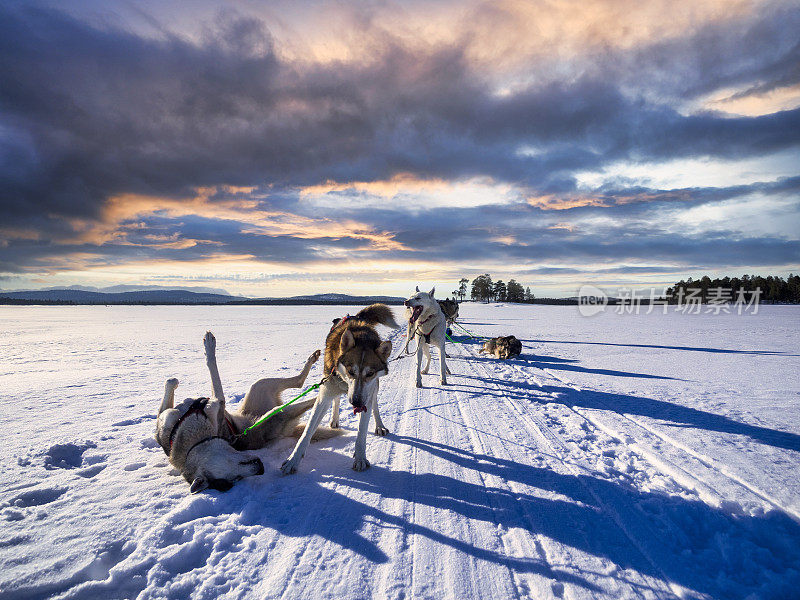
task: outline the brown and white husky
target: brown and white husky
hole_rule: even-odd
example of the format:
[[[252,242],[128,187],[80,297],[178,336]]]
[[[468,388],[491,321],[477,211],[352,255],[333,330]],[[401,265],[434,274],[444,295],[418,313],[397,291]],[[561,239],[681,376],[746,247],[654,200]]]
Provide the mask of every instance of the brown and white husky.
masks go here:
[[[353,469],[359,472],[369,468],[370,464],[366,457],[366,436],[371,412],[375,416],[375,433],[382,436],[388,433],[380,417],[377,400],[380,378],[388,373],[388,361],[392,348],[391,340],[382,341],[374,326],[380,324],[397,329],[399,325],[395,322],[391,309],[383,304],[373,304],[357,313],[335,322],[327,336],[324,357],[325,380],[319,389],[319,394],[307,426],[292,452],[281,468],[284,474],[295,473],[310,441],[332,402],[333,412],[330,424],[331,428],[339,428],[339,398],[346,393],[355,413],[361,413],[355,447]]]

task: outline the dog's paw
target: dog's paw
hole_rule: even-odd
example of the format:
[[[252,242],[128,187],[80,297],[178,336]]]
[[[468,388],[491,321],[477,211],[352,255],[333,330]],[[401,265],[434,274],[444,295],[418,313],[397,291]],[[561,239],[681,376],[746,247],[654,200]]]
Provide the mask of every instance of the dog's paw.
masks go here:
[[[428,370],[427,368],[422,370],[419,372],[422,374],[428,374]]]
[[[170,378],[172,379],[168,379],[166,383],[166,387],[173,390],[177,388],[179,384],[179,380],[176,378]]]
[[[318,359],[319,359],[321,355],[321,350],[317,349],[309,356],[308,361],[308,362],[312,363],[316,363]]]
[[[445,386],[449,384],[448,383],[446,379],[444,379],[440,381],[441,385]]]
[[[281,466],[281,471],[283,475],[295,474],[297,470],[297,466],[295,462],[290,459],[283,462]]]
[[[365,458],[355,458],[352,468],[358,472],[364,471],[370,467],[370,462]]]
[[[214,354],[216,347],[216,342],[215,337],[212,332],[208,331],[204,337],[204,346],[207,354]]]
[[[375,433],[375,435],[379,436],[383,436],[388,435],[389,431],[388,429],[384,427],[376,426]]]
[[[417,381],[416,383],[416,387],[418,388],[422,388],[423,386],[421,381]]]
[[[339,420],[337,419],[332,419],[329,424],[329,427],[333,429],[337,429],[340,427]]]

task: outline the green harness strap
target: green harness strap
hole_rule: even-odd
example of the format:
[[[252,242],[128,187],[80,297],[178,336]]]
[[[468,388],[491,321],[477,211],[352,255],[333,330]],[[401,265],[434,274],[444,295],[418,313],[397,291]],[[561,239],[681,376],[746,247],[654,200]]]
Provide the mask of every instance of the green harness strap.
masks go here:
[[[471,337],[474,339],[482,340],[483,339],[487,339],[480,336],[477,336],[468,331],[468,330],[456,322],[452,323],[457,326]]]
[[[274,408],[263,416],[258,420],[238,434],[233,438],[239,439],[244,437],[252,430],[263,424],[265,422],[272,417],[281,412],[288,406],[312,391],[320,387],[325,380],[324,378],[321,382],[314,384],[310,386],[296,397]]]

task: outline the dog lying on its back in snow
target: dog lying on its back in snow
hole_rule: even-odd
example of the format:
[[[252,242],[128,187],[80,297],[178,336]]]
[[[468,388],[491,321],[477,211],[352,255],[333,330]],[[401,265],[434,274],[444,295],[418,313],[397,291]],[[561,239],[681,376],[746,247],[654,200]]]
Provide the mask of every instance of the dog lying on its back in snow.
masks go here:
[[[179,380],[170,378],[166,383],[164,396],[157,419],[155,437],[173,465],[191,485],[190,492],[195,493],[208,488],[226,492],[237,481],[245,477],[264,474],[264,467],[261,459],[245,451],[261,448],[274,440],[284,437],[299,437],[304,428],[298,422],[301,415],[312,407],[315,401],[314,397],[290,405],[242,438],[234,437],[270,410],[281,404],[280,395],[285,389],[302,387],[312,366],[320,358],[320,350],[315,351],[307,360],[301,372],[294,377],[262,379],[253,384],[236,413],[228,413],[225,408],[225,398],[216,361],[216,341],[212,333],[207,332],[204,339],[207,366],[211,375],[213,398],[188,398],[176,405],[174,395]],[[332,437],[340,433],[325,429],[317,431],[314,439]]]
[[[495,356],[500,359],[507,359],[520,355],[522,347],[521,343],[515,336],[511,335],[492,338],[486,341],[479,353],[487,353]]]
[[[445,343],[446,325],[446,319],[439,304],[434,297],[435,287],[428,293],[421,292],[417,286],[416,293],[404,302],[409,323],[408,330],[408,340],[409,344],[412,338],[416,338],[417,344],[416,356],[417,358],[415,386],[422,388],[422,374],[427,374],[431,361],[430,346],[434,345],[438,347],[440,358],[440,381],[442,385],[447,385],[446,374],[451,374],[446,365]],[[427,358],[425,368],[421,370],[421,363],[423,352]]]
[[[292,452],[281,468],[284,474],[295,473],[310,440],[333,401],[333,412],[330,424],[332,428],[339,428],[339,397],[346,393],[355,413],[361,413],[355,446],[353,469],[359,472],[369,468],[370,464],[366,457],[366,438],[370,413],[374,414],[376,425],[375,434],[383,436],[388,432],[380,417],[377,400],[380,378],[388,373],[388,361],[392,348],[392,341],[382,341],[374,327],[377,323],[398,329],[390,308],[383,304],[375,304],[361,310],[354,316],[335,321],[326,339],[324,365],[326,378],[319,389],[319,394],[308,424]]]

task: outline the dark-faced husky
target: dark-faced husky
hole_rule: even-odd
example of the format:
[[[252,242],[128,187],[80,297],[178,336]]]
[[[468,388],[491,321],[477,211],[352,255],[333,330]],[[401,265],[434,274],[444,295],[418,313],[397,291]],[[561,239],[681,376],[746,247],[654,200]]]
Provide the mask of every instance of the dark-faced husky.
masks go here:
[[[374,326],[380,324],[399,329],[388,306],[381,304],[375,304],[361,310],[354,316],[335,321],[326,339],[324,365],[326,378],[319,389],[319,394],[307,426],[292,452],[281,468],[284,474],[295,473],[311,438],[319,426],[332,402],[333,412],[330,424],[332,428],[339,428],[339,399],[345,393],[355,413],[361,413],[355,446],[353,469],[359,472],[369,468],[370,464],[366,457],[366,436],[371,412],[375,418],[375,435],[384,435],[388,432],[380,417],[377,400],[380,378],[388,373],[388,361],[392,348],[391,341],[382,341]]]

